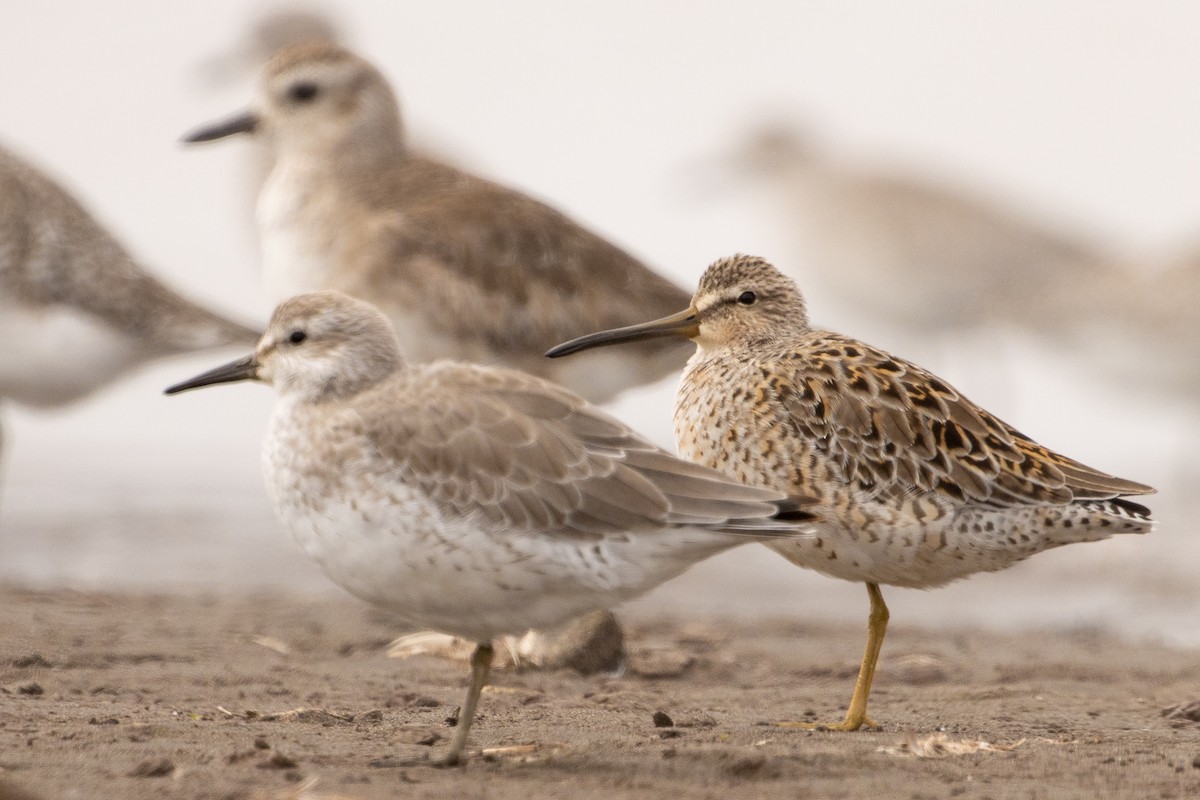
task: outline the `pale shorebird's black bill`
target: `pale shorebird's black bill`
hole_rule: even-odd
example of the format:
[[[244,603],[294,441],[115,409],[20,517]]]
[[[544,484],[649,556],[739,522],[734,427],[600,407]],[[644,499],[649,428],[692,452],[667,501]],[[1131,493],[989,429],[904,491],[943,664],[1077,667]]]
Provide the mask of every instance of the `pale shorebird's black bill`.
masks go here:
[[[243,133],[253,133],[259,126],[259,117],[252,112],[246,112],[233,117],[198,129],[184,136],[182,140],[185,143],[196,143],[212,141]]]
[[[572,354],[588,349],[634,341],[668,336],[695,337],[699,332],[699,314],[693,306],[673,315],[645,323],[589,334],[555,346],[545,353],[546,357],[555,358]]]
[[[169,387],[163,392],[168,395],[172,395],[193,389],[216,384],[256,379],[259,364],[253,355],[204,372],[192,378]]]

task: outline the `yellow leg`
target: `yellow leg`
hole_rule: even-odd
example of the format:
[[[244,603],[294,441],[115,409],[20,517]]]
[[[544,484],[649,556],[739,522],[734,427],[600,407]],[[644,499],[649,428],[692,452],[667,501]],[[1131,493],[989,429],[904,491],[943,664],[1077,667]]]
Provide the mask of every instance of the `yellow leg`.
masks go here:
[[[463,763],[463,756],[481,692],[487,680],[494,653],[492,644],[478,644],[471,657],[471,676],[466,699],[460,711],[454,737],[445,756],[435,762],[436,766],[455,766]]]
[[[878,585],[874,583],[866,583],[870,604],[867,643],[854,691],[845,719],[839,723],[785,722],[775,724],[780,727],[844,731],[853,731],[863,727],[874,728],[880,727],[866,715],[867,702],[889,618],[889,614]]]

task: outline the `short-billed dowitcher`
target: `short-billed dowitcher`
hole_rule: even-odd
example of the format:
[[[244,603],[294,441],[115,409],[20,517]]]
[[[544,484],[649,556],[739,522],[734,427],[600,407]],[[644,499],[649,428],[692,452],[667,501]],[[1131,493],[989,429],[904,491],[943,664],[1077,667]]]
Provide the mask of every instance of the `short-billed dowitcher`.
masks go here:
[[[0,147],[0,338],[4,343],[4,355],[0,360],[0,398],[35,407],[61,406],[85,396],[130,369],[158,357],[229,345],[247,345],[257,340],[260,333],[208,311],[178,295],[147,272],[65,189],[23,160]]]
[[[576,364],[547,362],[541,353],[554,343],[602,327],[628,324],[685,305],[688,294],[621,250],[550,207],[523,194],[413,152],[407,145],[396,98],[385,77],[368,61],[331,43],[308,43],[289,47],[276,55],[264,70],[258,106],[254,111],[192,133],[185,141],[203,142],[245,132],[266,136],[274,151],[274,167],[259,197],[258,219],[267,287],[277,301],[301,292],[332,288],[374,303],[390,317],[412,361],[451,358],[516,367],[552,380],[597,403],[627,388],[656,380],[682,367],[687,353],[670,341],[647,343],[633,359],[604,358]]]
[[[407,364],[386,318],[368,304],[332,291],[294,297],[278,307],[254,355],[169,388],[169,393],[222,382],[254,380],[271,384],[280,395],[264,446],[264,472],[276,513],[301,548],[346,590],[412,622],[474,641],[472,677],[446,764],[460,761],[497,637],[552,625],[636,597],[708,556],[749,541],[811,536],[809,500],[777,490],[746,486],[715,471],[671,456],[561,387],[520,372],[444,361],[426,365]]]
[[[834,577],[867,583],[870,605],[867,645],[848,713],[842,723],[797,725],[851,730],[875,724],[866,715],[867,700],[889,616],[879,585],[933,588],[977,572],[1000,570],[1047,548],[1151,530],[1149,510],[1123,497],[1152,493],[1151,487],[1105,474],[1045,448],[976,405],[944,381],[920,367],[855,339],[811,327],[802,295],[794,282],[761,258],[740,255],[717,261],[704,273],[690,307],[674,316],[622,329],[593,334],[552,349],[551,356],[651,336],[677,335],[691,338],[698,346],[682,377],[673,417],[679,454],[748,483],[819,498],[822,510],[815,537],[802,541],[767,543],[788,560]]]

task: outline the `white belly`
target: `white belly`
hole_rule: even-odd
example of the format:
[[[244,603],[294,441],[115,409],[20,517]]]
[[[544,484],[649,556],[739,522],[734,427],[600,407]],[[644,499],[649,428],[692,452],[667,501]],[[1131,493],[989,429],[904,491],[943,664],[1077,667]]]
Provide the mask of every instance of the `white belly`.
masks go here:
[[[432,629],[480,642],[557,625],[589,612],[610,607],[642,593],[689,567],[692,560],[655,560],[648,564],[636,562],[634,552],[616,552],[609,546],[602,546],[603,554],[586,553],[577,545],[519,533],[489,534],[466,522],[446,523],[427,503],[409,496],[406,503],[389,509],[367,506],[361,501],[332,500],[312,510],[286,500],[276,503],[276,511],[299,547],[336,583],[359,598],[390,611],[419,627]]]
[[[89,315],[63,305],[34,309],[13,303],[0,305],[0,396],[31,406],[48,407],[62,405],[80,398],[115,378],[139,360],[140,352],[135,341]]]
[[[499,530],[485,522],[451,515],[418,489],[402,482],[394,469],[384,469],[368,457],[341,459],[333,470],[296,470],[295,450],[310,451],[301,438],[290,435],[278,412],[263,451],[266,482],[276,513],[299,547],[344,589],[421,627],[430,628],[478,642],[556,625],[591,611],[605,609],[653,588],[702,558],[734,545],[733,539],[701,531],[671,530],[656,534],[588,542],[527,532]]]
[[[1057,533],[1044,525],[1045,507],[1032,506],[1003,509],[973,508],[922,522],[886,504],[858,506],[858,523],[818,522],[814,539],[772,542],[767,545],[793,563],[845,580],[917,588],[935,588],[980,572],[996,572],[1052,547],[1075,542],[1100,540],[1120,531],[1114,527],[1092,532],[1080,526]]]

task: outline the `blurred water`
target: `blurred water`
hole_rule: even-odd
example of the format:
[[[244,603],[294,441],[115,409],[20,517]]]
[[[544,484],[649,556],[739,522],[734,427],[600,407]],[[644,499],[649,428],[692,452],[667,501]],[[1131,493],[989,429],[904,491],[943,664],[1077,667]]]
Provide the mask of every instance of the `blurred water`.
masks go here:
[[[698,3],[474,3],[460,2],[334,5],[356,45],[397,82],[411,128],[419,139],[481,172],[546,197],[690,287],[709,260],[739,250],[781,259],[791,249],[786,230],[743,197],[698,204],[686,179],[693,166],[728,146],[765,114],[796,113],[848,147],[950,172],[1019,206],[1034,205],[1123,251],[1164,248],[1191,235],[1200,216],[1200,87],[1192,76],[1200,8],[1187,3],[1009,3],[993,8],[947,3]],[[245,194],[246,149],[236,142],[186,153],[175,141],[186,129],[246,105],[251,87],[203,88],[200,66],[239,35],[254,11],[238,0],[167,6],[143,0],[98,5],[77,0],[12,9],[0,33],[0,92],[6,108],[0,137],[65,181],[146,262],[190,294],[252,319],[265,317]],[[270,516],[258,471],[258,446],[272,398],[267,390],[232,386],[167,400],[160,388],[227,358],[218,354],[153,367],[79,406],[46,416],[5,409],[4,485],[0,497],[0,579],[47,584],[171,587],[284,584],[331,592],[326,580],[293,550]],[[1194,579],[1200,540],[1193,532],[1199,418],[1194,405],[1138,386],[1136,358],[1098,359],[1078,368],[1055,344],[999,333],[968,342],[905,342],[903,354],[936,369],[1019,428],[1088,463],[1162,488],[1151,502],[1163,524],[1152,536],[1065,549],[935,593],[891,591],[894,620],[999,625],[1092,625],[1200,644],[1199,589]],[[861,588],[797,570],[764,549],[745,548],[708,563],[643,602],[709,613],[826,615],[861,621],[866,608]],[[668,444],[671,381],[621,399],[615,413]],[[828,311],[814,295],[812,315],[888,346],[905,338],[846,308]]]

